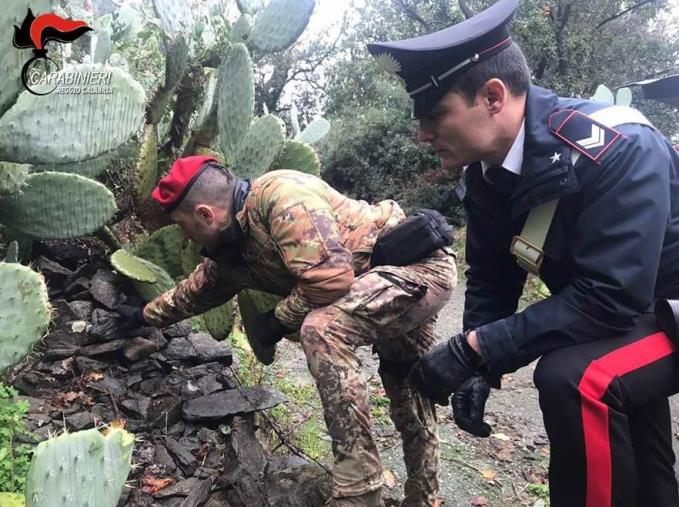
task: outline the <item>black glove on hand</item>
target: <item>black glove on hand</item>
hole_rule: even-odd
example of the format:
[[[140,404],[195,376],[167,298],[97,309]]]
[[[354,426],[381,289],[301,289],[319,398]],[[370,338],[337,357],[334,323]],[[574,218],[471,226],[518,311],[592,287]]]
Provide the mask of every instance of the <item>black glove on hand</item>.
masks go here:
[[[117,324],[118,330],[122,332],[130,331],[143,326],[147,325],[143,315],[143,307],[123,304],[118,304],[112,309],[120,315]]]
[[[441,405],[447,405],[449,397],[461,384],[475,373],[481,361],[481,357],[475,352],[467,342],[466,334],[458,334],[447,341],[437,345],[420,359],[412,368],[409,377],[412,386],[424,396]]]
[[[285,335],[291,333],[292,330],[283,325],[275,316],[275,310],[271,310],[261,314],[253,321],[253,325],[251,331],[254,334],[253,338],[261,344],[267,347],[272,347],[278,343]]]
[[[485,410],[485,405],[490,393],[490,386],[487,380],[481,375],[474,375],[460,385],[451,398],[451,402],[454,419],[459,428],[472,434],[481,437],[488,437],[491,433],[491,429],[490,425],[484,422],[483,418]]]

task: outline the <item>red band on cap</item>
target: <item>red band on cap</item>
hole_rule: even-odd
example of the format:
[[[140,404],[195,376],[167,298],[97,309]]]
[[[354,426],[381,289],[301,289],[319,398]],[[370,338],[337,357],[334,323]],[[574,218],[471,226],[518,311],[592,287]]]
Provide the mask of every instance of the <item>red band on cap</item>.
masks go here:
[[[177,159],[173,164],[171,169],[167,175],[161,179],[157,187],[152,191],[151,195],[152,199],[161,205],[166,211],[170,211],[177,207],[206,162],[211,161],[218,162],[213,156],[191,156]]]

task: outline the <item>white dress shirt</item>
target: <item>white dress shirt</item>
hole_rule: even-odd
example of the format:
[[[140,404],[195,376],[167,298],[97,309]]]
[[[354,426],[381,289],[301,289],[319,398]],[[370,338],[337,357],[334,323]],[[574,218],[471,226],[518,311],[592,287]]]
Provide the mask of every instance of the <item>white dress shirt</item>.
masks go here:
[[[502,164],[502,168],[503,168],[517,175],[520,175],[523,161],[525,134],[525,120],[524,118],[519,132],[513,143]],[[484,177],[489,166],[486,162],[481,161],[481,165]]]

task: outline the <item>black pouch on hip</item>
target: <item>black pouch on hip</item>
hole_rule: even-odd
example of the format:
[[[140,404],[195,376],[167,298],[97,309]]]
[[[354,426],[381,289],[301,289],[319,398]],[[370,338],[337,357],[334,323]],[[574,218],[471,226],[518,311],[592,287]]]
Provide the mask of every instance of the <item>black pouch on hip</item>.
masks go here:
[[[403,222],[392,229],[378,239],[373,249],[371,260],[371,267],[382,265],[404,266],[415,263],[427,257],[437,249],[453,244],[453,229],[438,211],[426,209],[421,209],[416,211]]]

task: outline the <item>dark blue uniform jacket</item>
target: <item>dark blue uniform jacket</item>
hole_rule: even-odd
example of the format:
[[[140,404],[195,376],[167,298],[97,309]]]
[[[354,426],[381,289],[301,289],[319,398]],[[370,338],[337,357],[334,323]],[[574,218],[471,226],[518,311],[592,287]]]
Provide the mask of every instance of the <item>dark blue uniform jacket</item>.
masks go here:
[[[571,147],[549,130],[549,116],[562,109],[574,109],[586,114],[608,106],[583,100],[559,98],[550,91],[532,86],[528,94],[525,119],[526,136],[521,178],[510,198],[499,192],[484,179],[479,162],[469,165],[464,176],[464,203],[468,216],[466,255],[468,263],[464,329],[475,329],[490,370],[495,373],[511,372],[553,349],[594,340],[614,338],[631,329],[658,297],[679,297],[679,158],[667,140],[650,126],[628,123],[614,128],[624,136],[596,162],[582,156],[573,168],[571,161]],[[530,208],[557,197],[561,198],[544,247],[546,257],[540,275],[553,295],[515,314],[527,273],[516,262],[509,250],[512,237],[520,233]],[[553,162],[555,153],[561,153],[559,161]]]

